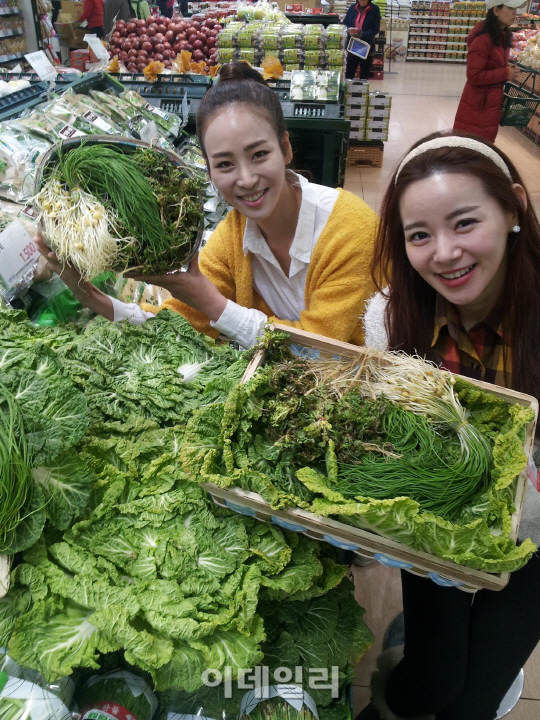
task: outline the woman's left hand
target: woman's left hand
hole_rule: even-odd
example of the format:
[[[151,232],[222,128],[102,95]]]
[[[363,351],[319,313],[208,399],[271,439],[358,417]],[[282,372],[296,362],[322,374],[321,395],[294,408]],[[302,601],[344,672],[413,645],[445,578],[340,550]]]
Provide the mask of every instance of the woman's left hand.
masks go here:
[[[198,262],[198,254],[190,261],[188,270],[184,272],[167,273],[162,275],[140,275],[135,272],[125,273],[126,277],[164,288],[170,292],[172,296],[204,314],[212,321],[218,320],[226,306],[227,300],[214,285],[200,270]]]

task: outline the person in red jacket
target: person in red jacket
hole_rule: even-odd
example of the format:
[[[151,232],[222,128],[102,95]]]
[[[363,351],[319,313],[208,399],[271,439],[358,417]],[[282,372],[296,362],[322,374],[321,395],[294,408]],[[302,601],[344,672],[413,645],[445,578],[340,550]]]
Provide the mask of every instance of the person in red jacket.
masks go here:
[[[495,141],[500,123],[504,85],[506,81],[515,79],[520,70],[508,64],[511,41],[510,28],[515,20],[517,7],[523,6],[524,0],[506,0],[505,4],[497,4],[497,0],[486,0],[486,6],[488,11],[486,19],[475,26],[471,31],[467,39],[468,50],[467,61],[467,79],[455,118],[454,129],[477,135],[491,142]]]
[[[104,5],[103,0],[84,0],[84,5],[83,12],[79,18],[79,22],[88,21],[88,34],[95,34],[100,38],[104,38],[104,20],[103,11]]]

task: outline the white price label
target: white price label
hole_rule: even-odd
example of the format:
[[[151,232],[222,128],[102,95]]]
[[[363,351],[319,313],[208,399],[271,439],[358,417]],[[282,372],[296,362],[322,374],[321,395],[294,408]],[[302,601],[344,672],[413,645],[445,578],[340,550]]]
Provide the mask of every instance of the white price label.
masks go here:
[[[114,128],[102,118],[96,114],[92,111],[88,111],[82,115],[83,119],[99,128],[101,130],[108,134],[114,134]]]
[[[140,138],[145,142],[151,143],[153,140],[158,139],[159,135],[157,129],[156,123],[154,121],[150,121],[149,123],[140,130]]]
[[[99,38],[94,34],[86,34],[84,37],[84,41],[88,43],[88,45],[93,52],[96,56],[98,60],[108,60],[109,56],[108,52],[104,46]]]
[[[19,220],[14,220],[4,231],[0,233],[0,274],[5,285],[9,288],[14,287],[21,277],[36,263],[40,253],[22,224]]]
[[[46,55],[42,50],[32,53],[24,55],[26,59],[40,78],[42,80],[46,81],[55,80],[57,76],[57,72],[56,70]]]

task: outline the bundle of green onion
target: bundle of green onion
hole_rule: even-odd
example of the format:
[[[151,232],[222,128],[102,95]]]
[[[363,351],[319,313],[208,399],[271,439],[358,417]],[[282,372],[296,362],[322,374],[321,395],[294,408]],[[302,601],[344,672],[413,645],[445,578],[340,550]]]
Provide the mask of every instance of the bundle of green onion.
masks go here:
[[[450,374],[423,360],[400,353],[387,353],[366,349],[362,356],[349,362],[311,362],[311,368],[320,382],[333,389],[338,396],[352,391],[371,399],[385,398],[391,402],[381,419],[386,448],[391,444],[392,452],[368,452],[355,463],[338,463],[338,490],[346,497],[370,497],[380,499],[408,496],[417,501],[423,509],[450,519],[487,488],[490,481],[493,462],[491,448],[481,432],[468,422],[465,410],[454,393],[455,380]]]

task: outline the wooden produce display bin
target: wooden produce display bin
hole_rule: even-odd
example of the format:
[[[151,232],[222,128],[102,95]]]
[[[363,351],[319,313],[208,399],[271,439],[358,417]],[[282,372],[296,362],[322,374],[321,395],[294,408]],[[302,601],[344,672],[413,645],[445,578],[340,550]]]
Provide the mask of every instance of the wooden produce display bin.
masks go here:
[[[350,140],[347,158],[347,166],[352,167],[367,166],[371,167],[382,168],[384,155],[384,143],[378,140],[370,141],[358,141]]]
[[[510,572],[497,574],[476,570],[409,547],[401,543],[362,529],[325,517],[319,517],[302,509],[274,510],[261,495],[238,488],[221,488],[212,483],[202,483],[216,504],[263,521],[271,522],[286,530],[304,533],[309,537],[319,541],[325,541],[339,548],[352,551],[362,556],[368,556],[387,566],[404,569],[424,577],[428,577],[442,586],[453,586],[465,591],[473,592],[480,589],[500,590],[508,583]],[[289,334],[291,346],[296,353],[311,357],[334,359],[361,357],[364,348],[285,326],[275,324],[272,328]],[[524,449],[528,458],[532,453],[538,408],[538,402],[534,397],[483,382],[464,378],[471,383],[511,404],[516,403],[534,410],[536,419],[527,426]],[[511,540],[517,539],[527,478],[525,469],[518,478],[514,503],[516,511],[512,517]],[[242,382],[247,382],[264,362],[266,352],[262,350],[255,354],[245,372]]]

